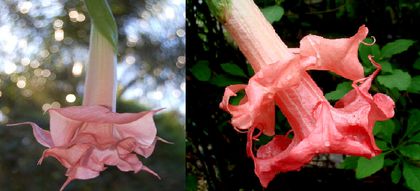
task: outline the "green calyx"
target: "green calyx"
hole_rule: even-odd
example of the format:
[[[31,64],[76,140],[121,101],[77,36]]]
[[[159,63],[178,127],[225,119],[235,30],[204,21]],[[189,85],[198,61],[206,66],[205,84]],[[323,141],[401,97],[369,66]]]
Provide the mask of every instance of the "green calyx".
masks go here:
[[[206,0],[206,2],[209,8],[213,15],[217,17],[217,18],[220,22],[224,22],[226,20],[226,16],[230,8],[231,0]]]
[[[117,52],[118,35],[117,26],[110,7],[108,4],[107,0],[85,0],[85,3],[93,25],[98,31],[100,33],[108,40],[113,47],[115,52]]]

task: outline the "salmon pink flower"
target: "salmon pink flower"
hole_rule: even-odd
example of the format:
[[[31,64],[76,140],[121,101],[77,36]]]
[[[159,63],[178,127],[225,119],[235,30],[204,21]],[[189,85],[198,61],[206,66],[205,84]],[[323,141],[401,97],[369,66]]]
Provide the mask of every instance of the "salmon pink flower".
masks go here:
[[[364,77],[363,68],[358,59],[357,53],[359,45],[366,37],[368,29],[362,25],[353,37],[338,39],[326,39],[320,36],[308,35],[301,40],[299,48],[288,48],[276,34],[274,30],[251,0],[235,1],[228,1],[224,4],[214,5],[223,7],[215,10],[225,13],[217,14],[256,72],[247,85],[243,84],[228,86],[223,97],[220,107],[232,115],[231,122],[235,129],[242,131],[248,131],[247,153],[254,161],[256,174],[265,188],[277,173],[299,169],[313,158],[317,153],[337,153],[361,156],[369,158],[381,153],[380,149],[376,146],[372,131],[375,121],[390,119],[394,114],[394,103],[391,98],[383,94],[379,93],[372,96],[369,92],[372,80],[378,73],[381,67],[369,56],[370,61],[377,67],[376,71],[368,77]],[[326,99],[321,90],[308,74],[306,70],[327,70],[353,81],[353,90],[348,93],[332,107]],[[275,104],[283,112],[292,128],[293,139],[286,135],[275,135]],[[255,155],[253,143],[261,133],[274,137],[271,141],[256,149]],[[236,95],[241,90],[245,90],[245,96],[238,105],[229,105],[229,98]],[[257,128],[259,133],[253,135]]]

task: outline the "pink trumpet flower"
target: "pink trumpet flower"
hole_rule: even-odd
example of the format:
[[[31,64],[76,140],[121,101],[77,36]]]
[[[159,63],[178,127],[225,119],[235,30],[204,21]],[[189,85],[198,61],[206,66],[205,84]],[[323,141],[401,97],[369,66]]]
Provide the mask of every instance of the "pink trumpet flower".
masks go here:
[[[368,29],[362,25],[353,37],[338,39],[326,39],[320,36],[310,35],[303,38],[300,43],[300,48],[287,48],[261,13],[256,5],[250,0],[242,1],[229,1],[222,10],[226,11],[224,25],[230,33],[256,72],[247,85],[241,84],[227,87],[220,107],[232,115],[231,123],[238,131],[248,131],[247,153],[254,161],[256,174],[259,178],[263,187],[267,187],[270,181],[279,173],[299,169],[313,158],[317,153],[337,153],[361,156],[370,158],[381,153],[380,149],[376,146],[372,131],[375,121],[386,120],[393,117],[395,104],[392,99],[386,95],[379,93],[372,96],[369,91],[372,81],[381,68],[369,55],[370,60],[378,69],[368,77],[363,77],[363,68],[358,59],[357,51],[359,45],[366,37]],[[353,90],[348,93],[332,107],[325,98],[322,92],[305,70],[328,70],[353,81]],[[294,135],[292,139],[285,135],[275,135],[275,104],[279,107],[288,120]],[[274,136],[270,142],[258,148],[254,155],[253,142],[262,133],[269,136]],[[245,90],[245,96],[238,105],[229,105],[229,98],[236,95],[240,90]],[[259,130],[258,134],[254,135],[255,128]]]
[[[40,165],[44,158],[51,156],[57,159],[63,166],[67,168],[66,176],[68,177],[60,190],[63,190],[73,179],[90,179],[96,177],[108,166],[115,166],[122,171],[133,171],[136,173],[143,170],[159,177],[154,171],[143,165],[137,156],[148,157],[152,154],[157,140],[166,141],[156,136],[157,132],[153,119],[153,115],[159,110],[134,113],[115,113],[116,104],[116,56],[113,48],[103,35],[92,26],[90,42],[89,61],[86,77],[83,105],[57,109],[52,109],[48,110],[50,117],[50,131],[44,130],[34,123],[30,122],[11,124],[8,126],[21,125],[31,125],[33,129],[33,133],[37,141],[42,145],[48,148],[43,153],[41,158],[38,163]]]

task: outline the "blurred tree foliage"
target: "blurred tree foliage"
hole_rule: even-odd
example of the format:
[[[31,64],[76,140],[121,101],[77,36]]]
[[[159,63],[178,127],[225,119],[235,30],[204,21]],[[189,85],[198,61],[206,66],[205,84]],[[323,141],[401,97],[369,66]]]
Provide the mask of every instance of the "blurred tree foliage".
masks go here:
[[[47,158],[40,167],[36,164],[44,148],[36,142],[29,127],[6,128],[3,124],[24,121],[31,121],[48,130],[48,114],[43,113],[47,108],[82,104],[84,75],[75,74],[74,67],[78,61],[84,65],[87,60],[90,26],[88,14],[82,0],[60,1],[40,1],[5,0],[0,2],[0,30],[3,35],[0,41],[0,190],[58,190],[65,180],[65,170],[55,159]],[[139,100],[146,96],[146,92],[158,89],[165,89],[169,86],[179,89],[185,78],[184,70],[185,58],[185,39],[184,20],[175,17],[184,13],[182,1],[152,0],[137,1],[131,0],[110,0],[110,4],[118,25],[119,33],[118,62],[119,75],[123,77],[119,80],[117,108],[118,112],[137,112],[149,109],[139,104]],[[117,168],[111,167],[94,180],[72,182],[65,190],[185,190],[185,141],[183,116],[177,111],[162,110],[155,117],[159,136],[175,144],[157,143],[155,152],[149,159],[139,159],[161,176],[162,180],[142,171],[137,174],[120,172]],[[66,102],[67,94],[74,94],[77,98],[74,103]],[[140,90],[145,93],[142,95],[129,95]],[[60,39],[60,32],[65,35]],[[126,100],[127,97],[134,100]],[[172,6],[169,11],[168,6]]]
[[[38,109],[33,111],[39,112],[44,104],[52,104],[54,101],[66,106],[65,96],[70,93],[74,94],[78,97],[76,104],[80,103],[81,96],[83,92],[84,75],[74,75],[73,70],[76,62],[86,63],[87,59],[90,25],[89,18],[82,0],[66,1],[34,1],[28,6],[27,1],[15,0],[2,1],[0,7],[5,13],[0,21],[2,32],[8,33],[3,38],[17,38],[15,44],[7,39],[3,39],[0,43],[3,47],[0,53],[4,72],[11,64],[15,69],[12,73],[0,72],[0,83],[1,91],[0,108],[2,113],[12,119],[17,115],[33,115],[29,113],[21,112],[17,108],[24,108],[29,105]],[[164,89],[169,86],[178,89],[185,79],[184,69],[185,61],[185,40],[184,21],[180,19],[175,20],[175,16],[182,15],[183,6],[174,7],[169,15],[165,12],[167,7],[172,5],[171,1],[163,0],[146,0],[140,1],[125,0],[121,1],[110,1],[111,8],[117,21],[119,32],[118,61],[119,65],[119,75],[124,77],[119,80],[118,95],[132,97],[134,95],[126,95],[127,90],[142,89],[140,96],[136,91],[135,99],[139,99],[146,95],[146,92],[158,89]],[[15,84],[22,79],[26,82],[26,87],[18,88]],[[57,40],[57,33],[61,30],[64,34],[63,39]],[[70,17],[72,10],[76,13],[76,18]],[[83,19],[77,20],[79,15],[83,15]],[[25,8],[29,8],[27,12]]]
[[[375,36],[377,43],[373,46],[361,45],[359,50],[360,60],[364,67],[366,74],[370,74],[373,68],[366,58],[368,54],[374,55],[376,60],[382,65],[383,69],[372,85],[372,93],[382,92],[391,96],[396,103],[396,116],[391,120],[376,124],[374,131],[379,147],[383,150],[383,154],[372,160],[356,157],[347,157],[339,167],[349,170],[337,169],[337,158],[332,161],[330,155],[320,155],[299,172],[290,172],[278,175],[266,190],[305,190],[309,188],[323,190],[327,189],[354,190],[404,190],[408,188],[420,190],[419,142],[420,126],[416,121],[419,115],[420,73],[420,30],[412,26],[419,26],[420,2],[413,0],[376,1],[328,0],[255,0],[284,42],[290,47],[298,47],[300,39],[308,34],[320,35],[329,38],[351,37],[360,25],[365,24],[369,29],[369,35]],[[187,0],[187,30],[192,32],[188,33],[188,47],[195,47],[188,52],[187,59],[190,65],[187,71],[187,87],[188,91],[187,114],[187,190],[263,190],[253,172],[254,168],[252,160],[247,157],[245,151],[246,135],[236,132],[229,123],[230,116],[218,108],[224,91],[224,87],[231,84],[246,83],[253,73],[242,54],[230,37],[212,15],[204,1]],[[310,74],[326,95],[332,104],[350,90],[349,81],[324,71],[310,71]],[[277,108],[276,113],[276,129],[280,132],[287,132],[289,125]],[[259,142],[265,142],[269,137],[263,137]]]

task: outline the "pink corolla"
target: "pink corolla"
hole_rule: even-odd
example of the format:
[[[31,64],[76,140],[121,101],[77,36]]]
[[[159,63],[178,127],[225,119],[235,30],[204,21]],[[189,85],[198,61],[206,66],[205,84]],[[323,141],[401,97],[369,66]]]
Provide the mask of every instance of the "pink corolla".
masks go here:
[[[67,168],[66,176],[68,177],[61,190],[73,179],[89,179],[97,177],[107,166],[115,166],[122,171],[130,171],[137,172],[144,170],[156,176],[159,176],[141,163],[136,154],[146,157],[150,156],[154,149],[156,141],[159,139],[156,135],[156,128],[153,119],[153,114],[157,111],[148,111],[137,113],[117,113],[111,112],[109,108],[102,106],[74,106],[60,109],[51,109],[48,111],[50,116],[50,131],[44,130],[34,123],[29,122],[14,124],[19,125],[27,124],[32,126],[34,135],[37,141],[42,145],[48,148],[43,153],[41,158],[38,163],[40,165],[44,158],[50,156],[56,158],[63,166]]]
[[[248,131],[247,153],[254,160],[255,172],[264,188],[279,173],[299,169],[313,158],[317,153],[337,153],[361,156],[370,158],[381,153],[380,149],[376,146],[372,131],[375,121],[386,120],[394,116],[394,101],[386,95],[379,93],[372,95],[368,92],[372,81],[381,68],[369,55],[370,60],[377,68],[376,72],[365,78],[363,68],[358,59],[357,53],[359,45],[366,37],[368,29],[362,25],[353,37],[337,39],[326,39],[320,36],[308,35],[301,40],[299,48],[288,48],[276,34],[272,27],[265,19],[255,4],[250,0],[228,1],[224,8],[219,10],[225,11],[222,23],[230,33],[256,72],[247,85],[243,84],[228,86],[225,91],[220,107],[232,115],[231,123],[238,131]],[[353,89],[333,106],[326,100],[321,90],[308,74],[306,70],[327,70],[353,81]],[[285,116],[292,128],[293,138],[286,135],[275,135],[275,104]],[[254,150],[253,143],[262,133],[274,137],[270,142]],[[245,96],[238,105],[229,105],[229,98],[236,95],[241,90],[245,90]],[[259,132],[254,134],[257,128]]]

